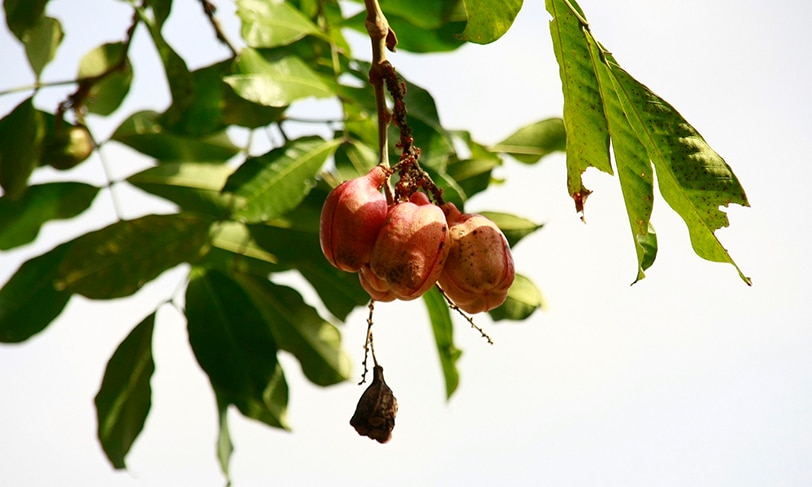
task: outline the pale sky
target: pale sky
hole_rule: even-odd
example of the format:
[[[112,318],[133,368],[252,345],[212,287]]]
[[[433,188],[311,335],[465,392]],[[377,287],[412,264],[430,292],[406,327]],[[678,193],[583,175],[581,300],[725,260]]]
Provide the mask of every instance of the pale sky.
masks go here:
[[[230,414],[235,453],[230,466],[235,487],[270,485],[394,486],[499,485],[566,487],[649,486],[739,487],[812,485],[812,329],[807,186],[812,177],[809,161],[812,105],[808,22],[812,9],[804,3],[739,1],[581,0],[594,34],[630,73],[676,107],[733,167],[753,207],[728,209],[731,226],[716,233],[754,285],[747,288],[732,266],[707,262],[693,255],[684,223],[658,198],[653,216],[660,252],[646,279],[633,286],[635,258],[617,178],[587,172],[586,183],[594,192],[587,204],[587,225],[581,224],[566,193],[563,155],[553,156],[530,168],[510,160],[498,173],[508,183],[470,201],[467,210],[508,210],[547,225],[514,249],[517,270],[538,283],[549,306],[525,322],[493,324],[486,315],[477,318],[496,343],[489,347],[461,318],[455,318],[461,385],[448,403],[426,312],[420,301],[376,306],[376,351],[401,407],[392,441],[384,446],[357,435],[348,423],[363,388],[352,381],[324,389],[306,382],[295,360],[281,356],[290,388],[290,434]],[[152,411],[128,458],[128,472],[113,471],[97,444],[94,399],[108,358],[134,325],[175,289],[186,269],[174,269],[129,299],[96,303],[77,297],[47,330],[21,345],[0,345],[0,484],[12,486],[224,486],[215,456],[216,408],[210,386],[189,349],[182,316],[169,306],[160,309],[156,324]],[[425,57],[396,53],[389,57],[402,75],[433,92],[445,127],[468,129],[482,142],[494,144],[523,125],[561,113],[562,94],[542,1],[527,0],[512,30],[494,45],[465,47],[448,55]],[[65,58],[45,71],[46,81],[70,77],[81,55],[102,42],[120,40],[129,17],[125,3],[86,0],[50,3],[49,12],[63,20],[67,36],[59,54]],[[126,104],[110,119],[91,118],[91,127],[104,138],[135,108],[165,109],[168,97],[162,77],[155,75],[156,56],[141,32],[133,50],[136,80]],[[205,23],[197,21],[169,39],[194,68],[221,59]],[[21,262],[78,233],[76,221],[48,224],[34,247],[0,254],[0,282],[5,282]],[[5,31],[0,38],[0,90],[32,81],[20,49]],[[340,328],[359,375],[366,315],[361,309]],[[142,168],[145,163],[111,144],[105,151],[120,178]],[[108,193],[96,198],[91,214],[77,221],[94,229],[115,219]],[[118,194],[127,217],[171,206],[144,206],[148,200],[133,190]],[[97,160],[61,176],[104,183]],[[236,31],[232,3],[223,1],[219,14],[229,30]],[[42,98],[42,104],[59,101],[66,92],[57,88]],[[0,97],[3,115],[23,97]],[[198,13],[197,2],[177,0],[175,8]],[[314,102],[299,109],[304,113],[326,109]]]

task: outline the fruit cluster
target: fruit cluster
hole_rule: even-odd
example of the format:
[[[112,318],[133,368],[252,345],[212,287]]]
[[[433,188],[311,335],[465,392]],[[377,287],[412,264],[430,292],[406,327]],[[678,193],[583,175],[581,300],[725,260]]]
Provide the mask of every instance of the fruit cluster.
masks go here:
[[[481,215],[461,213],[453,203],[433,204],[424,192],[414,191],[407,197],[389,204],[381,189],[387,183],[389,175],[386,169],[377,165],[365,175],[342,183],[329,194],[322,210],[320,224],[320,242],[323,253],[332,265],[347,272],[358,272],[362,286],[374,300],[385,302],[397,299],[410,300],[418,298],[437,283],[459,308],[469,313],[476,313],[492,309],[503,303],[515,274],[511,252],[505,236],[493,222]]]

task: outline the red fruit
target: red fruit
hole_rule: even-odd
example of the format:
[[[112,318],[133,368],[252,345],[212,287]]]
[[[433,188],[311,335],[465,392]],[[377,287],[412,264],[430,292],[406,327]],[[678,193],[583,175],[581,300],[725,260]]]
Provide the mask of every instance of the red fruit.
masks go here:
[[[450,252],[439,281],[442,288],[458,307],[469,313],[477,313],[495,308],[504,302],[515,275],[514,263],[508,243],[503,233],[492,221],[483,216],[475,214],[463,214],[450,202],[443,206],[449,226]]]
[[[391,207],[373,248],[370,260],[370,269],[377,278],[388,287],[388,291],[398,299],[409,300],[419,297],[434,285],[441,273],[449,251],[448,238],[448,228],[443,211],[437,206],[431,204],[424,193],[415,193],[409,202],[402,202]]]
[[[356,272],[369,260],[371,252],[379,231],[387,215],[387,202],[380,190],[386,179],[386,174],[383,168],[376,166],[365,175],[342,183],[331,192],[326,199],[322,210],[319,229],[321,248],[326,258],[334,266],[347,272]]]
[[[390,292],[387,283],[376,276],[372,271],[369,264],[365,264],[359,271],[359,278],[362,286],[367,292],[373,300],[381,302],[389,302],[396,299],[395,295]]]

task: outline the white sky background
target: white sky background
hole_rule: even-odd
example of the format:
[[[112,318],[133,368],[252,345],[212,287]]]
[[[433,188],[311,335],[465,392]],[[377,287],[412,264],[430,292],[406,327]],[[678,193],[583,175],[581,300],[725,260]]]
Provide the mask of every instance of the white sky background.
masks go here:
[[[468,210],[508,210],[547,224],[515,249],[517,268],[541,286],[549,307],[523,323],[492,324],[485,315],[477,318],[496,342],[492,348],[456,317],[455,339],[462,350],[460,389],[448,404],[425,309],[421,302],[380,305],[376,310],[376,350],[401,407],[393,440],[385,446],[358,436],[347,422],[363,389],[351,382],[325,389],[308,384],[294,359],[282,357],[291,391],[289,414],[294,433],[271,429],[233,413],[230,417],[236,450],[231,465],[234,485],[382,485],[707,486],[795,486],[812,484],[812,321],[809,308],[808,195],[812,98],[808,50],[812,40],[807,24],[812,8],[800,2],[707,1],[581,1],[596,36],[631,74],[675,106],[731,165],[748,193],[752,208],[730,207],[731,227],[716,233],[755,285],[744,286],[732,266],[703,261],[693,254],[683,222],[659,199],[652,219],[659,235],[660,252],[646,279],[632,287],[636,260],[616,177],[587,172],[586,185],[595,191],[587,205],[587,226],[579,222],[565,189],[564,156],[557,155],[532,168],[510,161],[499,173],[508,183],[470,201]],[[161,307],[156,324],[152,411],[128,459],[129,472],[113,472],[97,443],[94,400],[107,359],[130,329],[176,288],[185,270],[176,268],[124,301],[92,302],[75,297],[53,326],[22,345],[0,345],[0,482],[4,485],[223,486],[214,451],[217,419],[213,395],[188,346],[182,317],[171,307]],[[493,144],[523,125],[561,113],[562,95],[542,1],[527,0],[512,30],[494,45],[465,47],[451,54],[426,57],[397,53],[389,57],[402,75],[432,91],[446,127],[470,129],[478,140]],[[48,12],[62,20],[67,36],[45,80],[69,79],[83,54],[103,42],[120,40],[130,16],[124,3],[86,0],[79,2],[51,1]],[[143,30],[133,48],[136,78],[125,106],[109,119],[90,118],[91,128],[104,139],[128,113],[140,108],[165,109],[169,97]],[[184,28],[175,14],[164,31],[193,69],[223,58],[193,0],[176,0],[175,10],[194,13]],[[76,221],[46,225],[34,248],[0,253],[0,279],[3,283],[23,261],[73,236]],[[5,31],[0,38],[0,90],[32,81],[20,48]],[[341,329],[359,373],[366,314],[359,310]],[[114,219],[108,192],[97,196],[91,215],[80,218],[84,229],[102,227]],[[142,168],[143,163],[112,144],[103,150],[119,178]],[[150,205],[133,190],[119,194],[127,217],[172,207]],[[60,177],[104,182],[98,159]],[[238,30],[231,3],[222,1],[219,16],[231,33]],[[54,106],[66,93],[58,88],[39,98],[41,107]],[[25,96],[0,97],[0,112],[5,113]],[[299,112],[318,116],[324,104],[310,103]],[[355,54],[366,56],[361,36]]]

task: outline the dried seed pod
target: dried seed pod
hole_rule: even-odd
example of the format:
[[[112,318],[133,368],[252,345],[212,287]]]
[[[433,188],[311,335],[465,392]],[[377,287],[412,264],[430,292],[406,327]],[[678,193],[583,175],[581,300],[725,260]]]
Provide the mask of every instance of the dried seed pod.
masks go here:
[[[371,252],[379,231],[387,215],[387,202],[380,189],[386,180],[386,172],[381,166],[375,166],[364,176],[343,182],[330,193],[325,201],[321,214],[319,231],[321,247],[326,258],[333,266],[348,272],[356,272],[369,260]]]
[[[388,442],[391,438],[395,423],[395,419],[398,408],[397,401],[384,379],[382,366],[376,365],[373,370],[373,380],[369,387],[365,390],[358,402],[355,412],[351,418],[350,423],[360,435],[368,437],[382,443]]]
[[[449,252],[448,239],[448,227],[443,211],[437,206],[430,203],[426,195],[422,193],[414,193],[410,201],[400,203],[390,207],[386,220],[381,228],[371,254],[369,265],[371,270],[380,281],[388,286],[388,290],[398,299],[405,300],[415,299],[423,294],[434,285],[441,273]]]
[[[508,242],[499,228],[489,219],[481,215],[461,213],[453,203],[447,203],[443,206],[449,226],[450,244],[450,252],[442,273],[439,278],[439,284],[459,308],[469,313],[476,313],[492,309],[502,304],[515,277],[514,263]]]

